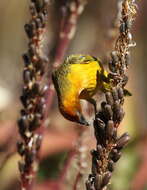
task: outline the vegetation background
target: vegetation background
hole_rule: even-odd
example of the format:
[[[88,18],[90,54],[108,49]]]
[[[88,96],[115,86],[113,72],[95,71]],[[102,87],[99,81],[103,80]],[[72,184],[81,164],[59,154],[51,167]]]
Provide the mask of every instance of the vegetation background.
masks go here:
[[[17,125],[16,123],[21,105],[19,99],[21,93],[22,83],[22,78],[23,62],[21,56],[27,49],[27,41],[24,30],[24,24],[29,18],[28,5],[28,1],[24,1],[12,0],[0,1],[0,190],[19,189],[19,173],[17,167],[17,163],[20,157],[17,155],[15,145],[18,138]],[[147,2],[143,0],[139,2],[139,9],[137,19],[133,28],[133,36],[137,44],[132,50],[132,56],[131,65],[129,71],[129,80],[128,89],[132,92],[133,96],[127,99],[125,103],[125,108],[126,116],[120,128],[120,134],[126,131],[128,131],[132,138],[129,144],[126,148],[120,160],[117,164],[117,167],[112,179],[111,190],[147,190],[147,150],[146,152],[147,140],[147,89],[146,85],[147,77],[146,73],[147,71],[146,63],[147,57],[147,34],[146,16]],[[78,129],[70,122],[65,120],[58,111],[56,97],[48,117],[50,122],[45,134],[42,147],[40,153],[41,163],[38,175],[38,183],[34,190],[57,189],[57,184],[59,184],[60,178],[59,170],[62,170],[67,151],[72,151],[74,146],[78,141],[77,134]],[[66,55],[73,53],[78,53],[91,54],[102,59],[112,50],[113,46],[111,35],[114,35],[110,29],[116,16],[117,8],[117,0],[108,1],[100,0],[89,0],[82,15],[80,16],[75,37],[72,41]],[[48,31],[47,38],[47,45],[46,52],[52,51],[56,45],[60,16],[60,12],[58,3],[52,0],[49,7]],[[84,133],[84,142],[87,148],[87,153],[89,156],[89,150],[94,146],[94,142],[92,134],[89,130]],[[70,190],[70,184],[73,184],[72,178],[76,171],[76,159],[74,159],[66,180],[66,189]],[[85,169],[85,176],[88,174],[89,168]],[[90,166],[90,157],[88,163]]]

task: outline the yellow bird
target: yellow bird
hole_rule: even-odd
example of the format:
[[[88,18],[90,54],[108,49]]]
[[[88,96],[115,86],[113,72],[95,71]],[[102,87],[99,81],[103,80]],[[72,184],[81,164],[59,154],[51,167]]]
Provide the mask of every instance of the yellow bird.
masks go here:
[[[80,99],[82,99],[86,100],[94,105],[95,110],[96,112],[96,105],[95,100],[91,98],[96,92],[98,90],[104,91],[110,88],[110,86],[108,78],[108,74],[104,69],[100,62],[97,58],[87,55],[69,55],[65,60],[61,66],[60,66],[53,72],[52,77],[55,88],[57,93],[58,99],[59,109],[62,114],[66,119],[79,123],[83,125],[89,125],[89,124],[86,120],[82,114],[81,106],[80,103]]]

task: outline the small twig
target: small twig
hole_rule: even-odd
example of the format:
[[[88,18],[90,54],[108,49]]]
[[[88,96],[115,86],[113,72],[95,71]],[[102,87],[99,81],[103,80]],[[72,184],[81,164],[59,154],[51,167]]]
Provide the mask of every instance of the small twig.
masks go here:
[[[17,143],[18,147],[18,151],[22,159],[19,163],[19,169],[21,177],[21,190],[28,190],[32,188],[33,180],[37,171],[38,163],[37,155],[39,150],[42,137],[37,130],[41,127],[44,118],[45,108],[45,100],[47,87],[44,83],[45,72],[45,68],[48,61],[47,57],[43,54],[43,48],[44,36],[46,28],[47,12],[47,7],[48,3],[46,0],[42,1],[36,0],[31,0],[30,7],[31,18],[29,22],[25,26],[25,31],[29,40],[28,45],[28,51],[23,56],[24,62],[23,79],[24,83],[22,92],[22,96],[20,97],[23,107],[19,121],[18,120],[19,133],[21,137],[21,141]]]
[[[79,17],[83,11],[84,10],[85,2],[86,4],[85,0],[72,0],[70,1],[66,1],[66,2],[61,8],[62,13],[62,17],[60,25],[59,40],[57,47],[56,54],[54,62],[54,66],[55,68],[59,66],[61,63],[64,57],[66,51],[68,47],[70,42],[73,38],[75,34],[76,30],[77,22]]]
[[[114,164],[120,159],[121,155],[121,151],[128,142],[130,138],[126,132],[120,137],[117,136],[117,130],[124,116],[123,103],[124,105],[124,93],[128,93],[124,88],[128,80],[126,73],[129,65],[130,47],[134,47],[135,43],[132,40],[132,36],[130,32],[131,27],[133,21],[136,14],[136,5],[134,0],[122,0],[122,9],[121,14],[119,36],[117,40],[116,39],[115,50],[111,54],[111,60],[109,64],[109,68],[111,72],[109,74],[110,79],[112,87],[110,91],[105,93],[105,101],[101,103],[101,108],[99,112],[95,115],[94,126],[95,137],[97,142],[96,150],[91,150],[92,160],[92,169],[88,179],[86,185],[87,190],[102,190],[107,189],[110,180],[114,169]]]

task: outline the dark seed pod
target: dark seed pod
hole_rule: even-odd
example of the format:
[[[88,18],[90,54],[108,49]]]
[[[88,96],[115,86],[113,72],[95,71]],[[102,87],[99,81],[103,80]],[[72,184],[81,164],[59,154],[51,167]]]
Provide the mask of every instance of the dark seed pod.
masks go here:
[[[112,94],[110,92],[106,92],[106,95],[105,93],[107,103],[112,106],[114,102],[113,99]]]
[[[117,118],[117,117],[120,111],[121,107],[120,103],[118,102],[120,101],[115,101],[113,108],[114,114],[114,119],[116,122]]]
[[[18,121],[19,129],[23,131],[25,131],[28,127],[28,122],[27,115],[26,117],[25,115],[21,117]]]
[[[113,61],[110,61],[109,64],[109,68],[112,73],[116,73],[117,71],[116,65],[115,65]]]
[[[23,116],[27,115],[26,111],[23,109],[21,109],[20,112],[21,116]]]
[[[36,113],[43,114],[43,116],[45,111],[46,105],[45,104],[41,104],[40,102],[36,105],[35,112]]]
[[[113,111],[114,111],[114,115],[113,120],[119,123],[120,122],[121,122],[124,116],[124,112],[119,102],[120,101],[116,101],[114,104]]]
[[[121,149],[122,148],[126,145],[127,145],[128,141],[129,143],[130,137],[128,133],[125,133],[117,140],[116,145],[117,143],[116,147],[117,149]]]
[[[117,117],[117,120],[119,123],[123,120],[125,113],[122,108],[121,108]]]
[[[32,30],[32,26],[29,24],[25,24],[24,28],[26,33],[28,37],[28,38],[32,38],[34,35],[34,31]]]
[[[23,71],[23,79],[26,84],[30,82],[32,79],[32,74],[30,70],[26,69]]]
[[[98,172],[98,166],[99,168],[98,162],[96,157],[92,155],[92,172],[93,174],[97,174]]]
[[[107,186],[111,178],[112,174],[111,172],[106,172],[108,173],[105,173],[104,177],[103,177],[101,186],[102,188],[106,186],[106,184]]]
[[[120,159],[121,155],[123,154],[116,149],[113,149],[111,152],[111,159],[115,162],[116,162]]]
[[[38,83],[34,83],[32,87],[32,94],[36,96],[36,95],[40,95],[40,87]]]
[[[118,94],[118,98],[121,99],[124,97],[124,90],[120,87],[118,87],[117,90]]]
[[[27,54],[23,54],[22,57],[26,68],[27,67],[31,64],[28,54],[27,56]]]
[[[107,105],[105,105],[104,111],[106,116],[108,120],[111,120],[113,116],[113,112],[111,107],[108,103]]]
[[[115,132],[114,123],[112,120],[109,120],[107,124],[106,130],[107,138],[110,139],[112,138]]]
[[[30,123],[29,127],[29,131],[32,131],[36,129],[40,126],[41,122],[41,115],[39,114],[35,114],[34,118]]]
[[[18,152],[21,156],[24,155],[25,150],[25,146],[24,146],[23,142],[19,142],[21,141],[17,142],[17,148]]]
[[[109,160],[108,165],[108,170],[111,172],[113,172],[114,168],[114,162],[111,160]]]
[[[34,66],[36,70],[37,73],[42,76],[44,73],[45,68],[44,63],[43,64],[40,60],[36,62]]]
[[[94,186],[96,190],[100,190],[101,189],[102,181],[102,176],[98,174],[97,174],[94,180]]]
[[[43,2],[39,0],[33,0],[35,1],[32,0],[33,3],[34,1],[36,9],[38,13],[41,11],[43,4]]]
[[[113,129],[113,137],[112,135],[113,140],[116,140],[117,138],[117,128],[115,126]]]
[[[104,121],[99,118],[96,118],[94,122],[95,122],[95,125],[103,130],[105,129],[105,123],[103,122]]]
[[[112,94],[114,101],[116,101],[120,98],[118,98],[118,93],[117,88],[113,88],[112,90]]]
[[[20,99],[24,107],[26,108],[28,104],[27,101],[27,96],[26,98],[23,94],[23,96],[20,96]]]
[[[28,105],[31,97],[32,99],[33,95],[33,91],[32,90],[27,87],[29,86],[24,86],[23,91],[22,95],[23,93],[23,99],[21,96],[21,100],[22,98],[25,102],[26,100],[26,102]]]
[[[100,159],[100,155],[97,151],[93,149],[92,151],[91,149],[91,155],[97,159],[98,161]]]

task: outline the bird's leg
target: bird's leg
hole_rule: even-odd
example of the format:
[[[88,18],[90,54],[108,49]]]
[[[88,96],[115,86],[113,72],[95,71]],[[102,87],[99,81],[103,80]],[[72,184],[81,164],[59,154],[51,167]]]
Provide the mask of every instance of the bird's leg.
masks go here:
[[[84,117],[80,112],[77,112],[77,114],[79,118],[79,123],[83,125],[89,126],[89,124]]]
[[[95,99],[91,98],[90,99],[86,100],[94,106],[95,115],[97,112],[97,105]]]

